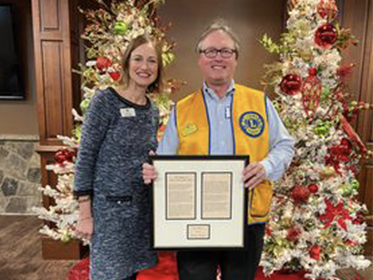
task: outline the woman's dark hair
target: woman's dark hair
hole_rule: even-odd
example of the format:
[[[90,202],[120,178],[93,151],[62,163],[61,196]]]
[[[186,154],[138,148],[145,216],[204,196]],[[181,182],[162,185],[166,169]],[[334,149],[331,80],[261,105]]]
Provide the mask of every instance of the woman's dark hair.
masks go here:
[[[130,58],[133,51],[141,45],[151,43],[149,44],[153,45],[156,51],[158,66],[157,77],[155,81],[147,87],[147,92],[152,93],[159,93],[162,91],[163,83],[163,71],[162,54],[162,50],[158,43],[147,35],[144,34],[137,37],[130,42],[123,56],[123,61],[122,68],[124,72],[123,79],[124,84],[127,86],[130,78],[129,75],[129,68]]]

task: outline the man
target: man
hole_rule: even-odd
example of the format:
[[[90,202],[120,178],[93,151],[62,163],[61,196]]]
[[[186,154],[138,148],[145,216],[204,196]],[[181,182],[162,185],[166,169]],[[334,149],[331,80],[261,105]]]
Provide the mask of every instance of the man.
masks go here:
[[[237,280],[254,279],[257,268],[259,264],[263,246],[265,223],[268,219],[273,189],[271,182],[280,178],[289,165],[294,154],[293,147],[295,142],[288,134],[270,100],[261,92],[236,84],[233,79],[239,54],[239,42],[236,36],[228,26],[221,22],[215,22],[202,35],[198,41],[197,50],[199,54],[198,63],[204,79],[202,89],[179,101],[173,110],[163,138],[156,153],[171,155],[250,155],[250,163],[243,171],[244,186],[249,188],[249,202],[250,208],[247,232],[247,251],[181,251],[177,253],[177,258],[180,280],[209,280],[216,279],[217,265],[220,265],[223,280]],[[145,183],[149,183],[158,177],[155,168],[147,163],[143,165],[143,176]]]

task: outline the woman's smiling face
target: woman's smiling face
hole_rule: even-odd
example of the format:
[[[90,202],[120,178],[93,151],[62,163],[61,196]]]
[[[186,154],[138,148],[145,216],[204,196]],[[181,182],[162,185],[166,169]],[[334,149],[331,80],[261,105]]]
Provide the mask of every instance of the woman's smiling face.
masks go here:
[[[158,63],[156,51],[153,45],[149,43],[141,45],[132,51],[129,62],[129,71],[130,83],[135,83],[135,85],[146,88],[156,80],[158,71]]]

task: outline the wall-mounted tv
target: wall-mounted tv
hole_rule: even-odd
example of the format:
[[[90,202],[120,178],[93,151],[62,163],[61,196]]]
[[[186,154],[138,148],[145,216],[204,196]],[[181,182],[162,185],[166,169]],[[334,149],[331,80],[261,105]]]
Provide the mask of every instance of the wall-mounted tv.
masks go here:
[[[21,62],[18,50],[19,50],[17,31],[17,27],[16,10],[14,6],[10,4],[0,4],[0,34],[1,38],[0,49],[0,100],[21,100],[25,99],[25,94],[21,68]]]

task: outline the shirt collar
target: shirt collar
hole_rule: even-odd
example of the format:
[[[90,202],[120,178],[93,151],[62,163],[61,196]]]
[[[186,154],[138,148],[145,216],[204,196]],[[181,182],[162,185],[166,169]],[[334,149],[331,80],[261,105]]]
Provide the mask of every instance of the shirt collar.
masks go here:
[[[219,99],[217,95],[214,90],[209,87],[208,86],[206,82],[207,81],[204,81],[203,86],[203,90],[204,94],[210,97],[210,98]],[[229,86],[225,95],[227,97],[231,95],[235,92],[235,82],[232,78],[232,80]]]

